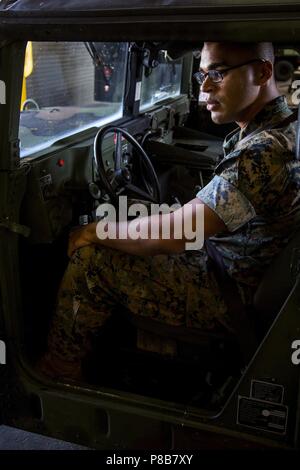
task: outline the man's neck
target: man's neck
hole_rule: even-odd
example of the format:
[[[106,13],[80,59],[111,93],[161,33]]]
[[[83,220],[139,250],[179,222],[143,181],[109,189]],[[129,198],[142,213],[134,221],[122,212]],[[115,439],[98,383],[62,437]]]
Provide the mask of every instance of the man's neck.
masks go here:
[[[280,94],[277,89],[276,91],[267,94],[265,97],[261,98],[261,97],[245,110],[241,119],[241,120],[236,121],[236,124],[242,129],[246,127],[250,121],[252,121],[255,116],[266,106],[266,104],[273,100],[279,96],[280,96]]]

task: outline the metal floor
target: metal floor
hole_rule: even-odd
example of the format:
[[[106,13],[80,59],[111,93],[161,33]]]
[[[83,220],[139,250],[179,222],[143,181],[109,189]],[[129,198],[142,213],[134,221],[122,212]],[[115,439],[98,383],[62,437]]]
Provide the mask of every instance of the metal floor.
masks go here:
[[[40,435],[10,427],[1,424],[0,429],[0,450],[90,450],[88,448],[71,443]]]

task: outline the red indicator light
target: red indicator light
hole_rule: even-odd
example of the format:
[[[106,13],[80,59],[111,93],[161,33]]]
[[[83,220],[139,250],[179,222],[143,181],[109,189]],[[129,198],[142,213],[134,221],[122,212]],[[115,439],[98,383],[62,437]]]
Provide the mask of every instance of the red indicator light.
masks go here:
[[[63,167],[65,163],[66,162],[62,159],[60,159],[57,161],[57,165],[60,167]]]

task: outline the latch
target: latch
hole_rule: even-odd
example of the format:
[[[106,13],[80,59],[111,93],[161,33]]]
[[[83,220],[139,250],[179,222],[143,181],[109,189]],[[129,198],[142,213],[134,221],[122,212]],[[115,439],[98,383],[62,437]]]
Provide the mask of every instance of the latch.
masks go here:
[[[168,131],[170,131],[174,128],[175,124],[175,115],[176,113],[174,108],[172,107],[166,107],[168,110],[168,120],[169,118],[168,127]]]
[[[6,219],[0,219],[0,228],[3,228],[15,233],[20,234],[18,235],[23,235],[24,237],[28,237],[30,234],[30,228],[24,225],[19,224],[15,222],[9,220],[9,217],[4,218]]]

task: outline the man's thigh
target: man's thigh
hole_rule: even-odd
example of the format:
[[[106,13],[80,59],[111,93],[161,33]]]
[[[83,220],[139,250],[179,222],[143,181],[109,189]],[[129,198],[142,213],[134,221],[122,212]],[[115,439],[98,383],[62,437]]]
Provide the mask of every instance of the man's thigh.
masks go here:
[[[203,251],[188,251],[179,255],[162,255],[142,257],[131,255],[112,249],[93,246],[84,248],[80,252],[80,256],[85,257],[85,263],[86,269],[85,276],[88,288],[95,301],[100,303],[104,295],[125,308],[133,314],[145,316],[173,325],[180,325],[210,329],[222,324],[226,326],[227,310],[214,277],[207,269],[207,254]]]

